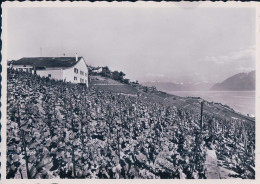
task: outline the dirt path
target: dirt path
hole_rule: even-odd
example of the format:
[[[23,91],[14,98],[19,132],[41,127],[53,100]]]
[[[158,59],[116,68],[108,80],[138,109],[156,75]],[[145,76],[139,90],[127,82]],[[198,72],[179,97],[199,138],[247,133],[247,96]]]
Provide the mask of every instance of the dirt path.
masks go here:
[[[207,169],[206,172],[206,177],[209,179],[221,179],[220,172],[218,165],[218,162],[217,157],[215,151],[216,150],[207,150],[205,165],[206,169]]]

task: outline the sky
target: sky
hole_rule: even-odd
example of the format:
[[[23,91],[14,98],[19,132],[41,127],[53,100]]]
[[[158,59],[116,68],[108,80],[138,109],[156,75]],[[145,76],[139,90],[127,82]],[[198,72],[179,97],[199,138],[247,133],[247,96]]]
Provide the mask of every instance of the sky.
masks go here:
[[[137,80],[141,82],[148,81],[175,82],[208,82],[213,83],[220,82],[237,73],[255,70],[255,10],[250,8],[199,8],[187,9],[170,7],[150,8],[109,7],[55,8],[16,8],[12,7],[7,10],[7,60],[19,59],[23,57],[60,57],[64,54],[69,57],[74,57],[76,53],[84,58],[88,65],[95,66],[107,66],[112,70],[123,71],[131,81]]]

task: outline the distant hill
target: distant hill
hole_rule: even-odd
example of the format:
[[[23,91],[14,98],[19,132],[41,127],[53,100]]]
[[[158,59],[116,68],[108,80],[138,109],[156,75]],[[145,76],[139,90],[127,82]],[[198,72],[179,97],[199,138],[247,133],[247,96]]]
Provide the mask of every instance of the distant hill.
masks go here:
[[[245,73],[239,73],[228,78],[222,82],[220,83],[218,83],[211,87],[211,90],[218,91],[248,91],[255,90],[255,71],[251,71],[253,72]]]
[[[204,91],[209,90],[212,85],[212,83],[200,82],[202,83],[183,83],[165,82],[142,82],[142,85],[149,86],[153,86],[157,88],[158,90],[167,91]]]

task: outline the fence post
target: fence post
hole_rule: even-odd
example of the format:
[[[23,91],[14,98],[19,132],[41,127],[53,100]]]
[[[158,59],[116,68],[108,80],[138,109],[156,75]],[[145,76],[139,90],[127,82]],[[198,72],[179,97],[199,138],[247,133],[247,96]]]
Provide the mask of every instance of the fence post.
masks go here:
[[[203,106],[204,102],[202,100],[201,105],[201,113],[200,124],[200,128],[201,134],[202,136],[203,128]]]

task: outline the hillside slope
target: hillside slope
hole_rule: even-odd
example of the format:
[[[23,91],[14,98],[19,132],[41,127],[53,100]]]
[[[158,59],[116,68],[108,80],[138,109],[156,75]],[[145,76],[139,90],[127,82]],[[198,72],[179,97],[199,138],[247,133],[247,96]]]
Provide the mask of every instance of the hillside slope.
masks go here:
[[[205,163],[207,148],[213,143],[216,154],[215,161],[217,160],[229,170],[235,172],[234,177],[255,179],[254,167],[255,123],[248,120],[243,121],[243,117],[233,118],[237,114],[221,104],[204,102],[203,127],[200,126],[200,98],[184,98],[171,95],[155,90],[146,92],[146,88],[137,84],[121,85],[109,79],[100,79],[104,85],[93,85],[88,88],[84,85],[74,84],[44,78],[24,72],[8,69],[7,88],[7,118],[6,122],[7,140],[7,159],[6,178],[27,178],[31,179],[72,178],[79,179],[85,178],[150,179],[154,178],[159,179],[180,179],[180,172],[185,179],[202,178],[203,173],[210,171],[209,164]],[[123,94],[112,86],[120,86],[122,90],[127,86],[128,90]],[[127,94],[130,89],[138,91],[136,95]],[[179,164],[181,170],[176,172],[175,161]],[[199,141],[201,135],[205,141]],[[238,161],[232,159],[234,155]],[[208,174],[205,178],[212,178]],[[102,86],[110,87],[101,89]],[[213,142],[211,136],[215,137]],[[188,168],[186,162],[190,163]],[[193,168],[192,173],[189,168]]]
[[[220,91],[248,91],[255,90],[255,71],[251,71],[253,72],[245,73],[239,73],[228,78],[222,82],[220,83],[218,83],[211,87],[211,90]]]
[[[92,76],[90,84],[93,88],[104,91],[108,91],[119,94],[132,95],[137,96],[139,93],[139,96],[143,96],[147,101],[155,103],[159,103],[163,104],[167,106],[174,106],[178,108],[181,108],[195,112],[200,115],[200,103],[202,99],[200,98],[185,97],[181,97],[174,95],[169,94],[161,91],[146,92],[143,90],[144,86],[140,85],[133,85],[131,84],[127,85],[119,82],[112,79],[107,78],[98,76]],[[254,122],[254,119],[243,115],[236,112],[231,108],[221,104],[212,102],[208,102],[204,104],[204,112],[210,114],[214,114],[217,118],[232,120],[233,118],[237,118],[246,121],[250,122]]]

